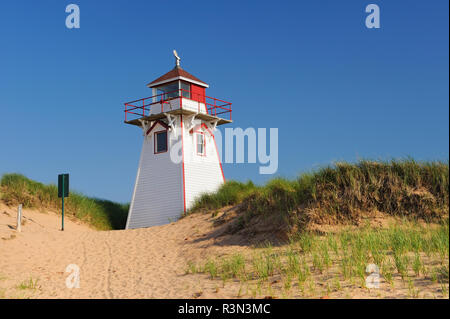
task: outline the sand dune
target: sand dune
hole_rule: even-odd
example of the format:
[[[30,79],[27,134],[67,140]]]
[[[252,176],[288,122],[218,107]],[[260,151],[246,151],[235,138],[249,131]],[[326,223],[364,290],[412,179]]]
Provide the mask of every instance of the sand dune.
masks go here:
[[[205,234],[211,226],[205,215],[189,217],[178,222],[167,225],[145,229],[110,231],[95,231],[87,226],[65,218],[65,232],[60,231],[61,223],[60,216],[52,212],[44,213],[32,210],[24,210],[24,224],[20,233],[15,230],[16,211],[3,205],[0,210],[0,297],[13,298],[31,297],[36,298],[189,298],[196,296],[207,298],[218,298],[236,296],[236,288],[232,285],[218,290],[216,283],[206,278],[199,280],[198,276],[185,275],[187,260],[202,260],[208,254],[221,255],[233,250],[246,250],[244,246],[213,245],[215,238],[205,238]],[[77,264],[80,269],[80,288],[66,288],[66,278],[71,274],[65,271],[68,264]],[[28,283],[30,279],[37,281],[36,289],[24,289],[18,288],[22,282]]]
[[[60,231],[61,219],[59,215],[53,212],[42,212],[34,210],[24,210],[24,224],[20,233],[15,230],[16,210],[0,204],[0,298],[224,298],[277,296],[283,298],[282,278],[276,277],[269,280],[274,290],[264,290],[256,294],[252,290],[256,289],[257,283],[251,283],[246,286],[237,280],[230,280],[224,285],[220,279],[211,280],[208,274],[186,274],[188,263],[203,264],[211,257],[216,258],[237,253],[249,257],[255,253],[255,248],[239,235],[223,235],[226,225],[213,226],[214,222],[223,217],[229,218],[230,214],[219,213],[219,217],[208,214],[194,214],[171,224],[144,229],[111,231],[97,231],[75,220],[66,219],[64,232]],[[348,283],[329,297],[336,298],[410,298],[408,284],[397,276],[395,288],[382,281],[383,289],[365,289],[354,284]],[[319,298],[327,294],[327,285],[333,277],[331,273],[314,274],[312,279],[316,284],[315,292],[304,295],[295,288],[289,298]],[[441,285],[422,278],[416,279],[422,298],[442,298]],[[71,273],[66,271],[66,266],[76,264],[80,270],[80,288],[68,288],[65,281]],[[283,249],[283,245],[275,249]]]

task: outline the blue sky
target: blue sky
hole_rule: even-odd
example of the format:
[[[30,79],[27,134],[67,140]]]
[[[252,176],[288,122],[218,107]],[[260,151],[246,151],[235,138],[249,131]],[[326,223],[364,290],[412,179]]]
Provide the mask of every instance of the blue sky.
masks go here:
[[[56,182],[58,172],[71,173],[71,187],[89,195],[124,202],[130,201],[142,140],[140,129],[123,124],[123,102],[151,95],[145,84],[173,68],[172,49],[177,49],[182,58],[182,67],[211,85],[206,94],[233,102],[233,127],[279,127],[279,168],[276,175],[289,177],[340,160],[355,161],[361,158],[386,159],[411,156],[419,160],[449,160],[449,66],[448,1],[363,1],[85,1],[19,1],[1,2],[0,11],[0,173],[19,172],[42,182]],[[225,164],[224,169],[226,179],[251,180],[261,183],[273,176],[259,175],[256,164]],[[381,29],[365,28],[365,6],[371,3],[379,4],[381,12]],[[78,4],[81,11],[81,28],[69,30],[65,26],[65,7],[70,3]]]

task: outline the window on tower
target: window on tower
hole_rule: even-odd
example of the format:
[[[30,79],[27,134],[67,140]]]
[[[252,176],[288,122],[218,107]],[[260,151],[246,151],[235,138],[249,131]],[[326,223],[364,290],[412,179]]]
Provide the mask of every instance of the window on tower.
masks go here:
[[[197,133],[196,136],[196,146],[197,154],[200,155],[205,155],[205,138],[204,133]]]
[[[154,149],[154,153],[156,154],[160,153],[167,152],[168,148],[168,137],[167,130],[163,131],[157,132],[154,133],[154,144],[155,142]]]
[[[186,98],[190,98],[190,84],[189,84],[185,82],[181,81],[181,86],[180,84],[182,95],[182,97]]]
[[[172,98],[175,98],[179,96],[179,92],[178,81],[176,81],[157,88],[158,94],[161,94],[161,97],[165,100]]]

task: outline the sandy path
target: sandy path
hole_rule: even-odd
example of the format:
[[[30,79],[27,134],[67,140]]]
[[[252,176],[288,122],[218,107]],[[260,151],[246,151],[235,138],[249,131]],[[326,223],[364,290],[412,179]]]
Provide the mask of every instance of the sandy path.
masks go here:
[[[53,213],[44,214],[36,211],[25,210],[24,215],[26,222],[21,233],[15,232],[15,211],[3,205],[0,210],[0,297],[13,298],[31,297],[36,298],[190,298],[197,293],[202,297],[219,298],[236,294],[228,289],[217,290],[217,283],[209,280],[199,280],[198,276],[185,276],[188,259],[202,259],[214,239],[197,241],[196,234],[201,237],[199,227],[208,228],[205,217],[187,218],[172,224],[145,229],[113,231],[95,231],[84,225],[65,219],[65,232],[60,231],[60,217]],[[71,274],[65,271],[68,264],[77,264],[80,269],[80,289],[66,287],[66,278]],[[20,289],[19,284],[30,279],[37,280],[37,289]],[[218,246],[208,250],[208,253],[222,254],[231,248]]]
[[[53,212],[45,213],[29,210],[24,211],[25,223],[20,234],[15,229],[15,210],[0,204],[0,298],[211,298],[262,297],[274,294],[279,297],[283,297],[283,285],[280,276],[271,278],[271,289],[266,288],[255,295],[256,283],[242,284],[236,280],[228,280],[225,286],[220,279],[211,280],[208,274],[186,274],[188,261],[204,265],[209,257],[219,258],[224,255],[239,253],[248,256],[253,255],[256,249],[250,247],[247,242],[237,235],[227,236],[219,236],[224,228],[213,226],[213,217],[209,214],[195,214],[171,224],[144,229],[112,231],[96,231],[76,221],[66,220],[64,233],[59,230],[61,222],[60,217]],[[382,290],[368,290],[351,283],[342,283],[342,289],[333,293],[332,298],[408,298],[410,294],[407,282],[401,280],[398,274],[394,289],[382,279]],[[333,276],[326,273],[313,275],[312,280],[314,284],[313,291],[300,294],[299,289],[293,289],[291,298],[318,298],[327,294],[326,284],[333,284]],[[441,285],[421,278],[414,284],[420,288],[421,298],[442,298]],[[65,270],[69,264],[76,264],[80,270],[80,288],[67,288],[65,279],[71,274]],[[36,287],[30,289],[30,277]]]

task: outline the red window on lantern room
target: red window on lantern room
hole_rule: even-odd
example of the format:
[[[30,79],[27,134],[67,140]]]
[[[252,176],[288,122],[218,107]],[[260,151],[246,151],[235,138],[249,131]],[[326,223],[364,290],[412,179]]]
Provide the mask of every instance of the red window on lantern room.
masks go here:
[[[198,86],[194,84],[191,84],[191,99],[202,103],[205,103],[205,88],[203,87]]]

